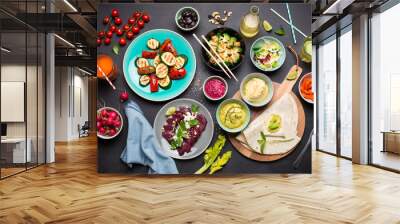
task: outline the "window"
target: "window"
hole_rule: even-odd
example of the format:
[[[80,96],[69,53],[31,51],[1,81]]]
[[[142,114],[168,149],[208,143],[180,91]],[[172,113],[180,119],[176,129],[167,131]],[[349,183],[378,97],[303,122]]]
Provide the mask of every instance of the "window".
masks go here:
[[[340,143],[340,155],[345,157],[352,158],[352,34],[351,25],[342,31],[340,38],[340,78]]]
[[[400,20],[400,4],[397,5],[379,14],[374,14],[371,20],[371,72],[370,85],[371,89],[370,106],[370,139],[372,143],[370,152],[371,160],[373,164],[397,170],[400,170],[400,133],[396,132],[400,130],[400,103],[399,99],[400,91],[400,71],[398,68],[398,55],[400,51],[400,45],[397,44],[400,37],[400,32],[395,28]]]
[[[317,102],[318,104],[318,130],[317,137],[318,135],[317,143],[318,141],[317,149],[332,153],[336,153],[337,144],[336,137],[337,130],[336,127],[336,76],[336,36],[333,36],[323,43],[319,45],[318,50],[317,68],[318,82]]]

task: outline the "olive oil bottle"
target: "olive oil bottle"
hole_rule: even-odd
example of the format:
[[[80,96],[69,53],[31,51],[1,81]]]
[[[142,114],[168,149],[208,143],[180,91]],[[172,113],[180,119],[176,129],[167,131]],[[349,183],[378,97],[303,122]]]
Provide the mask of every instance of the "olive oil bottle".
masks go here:
[[[256,6],[251,6],[250,9],[249,13],[242,17],[241,20],[240,27],[240,31],[242,35],[248,38],[251,38],[257,35],[259,31],[260,23],[259,12],[259,8]]]

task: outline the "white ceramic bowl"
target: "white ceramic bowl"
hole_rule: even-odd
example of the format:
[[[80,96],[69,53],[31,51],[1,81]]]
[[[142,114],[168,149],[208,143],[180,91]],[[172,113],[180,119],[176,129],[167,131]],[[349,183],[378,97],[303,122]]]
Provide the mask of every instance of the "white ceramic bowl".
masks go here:
[[[123,118],[119,111],[114,108],[110,107],[103,107],[97,110],[97,114],[99,114],[102,110],[106,109],[107,110],[111,110],[115,112],[116,112],[120,119],[121,125],[119,129],[114,136],[109,136],[101,135],[98,131],[97,129],[97,137],[100,137],[98,138],[109,140],[107,139],[112,139],[119,135],[121,131],[123,128],[124,123]]]
[[[221,102],[217,108],[216,113],[216,119],[219,126],[225,131],[229,133],[236,133],[240,132],[246,128],[250,122],[251,114],[249,107],[243,101],[236,99],[230,98],[232,99],[227,99]],[[230,103],[236,103],[242,106],[243,110],[245,110],[246,114],[246,116],[245,120],[241,126],[237,128],[234,128],[234,129],[226,127],[220,119],[220,112],[223,106]]]
[[[262,73],[250,73],[243,79],[240,86],[240,90],[241,98],[249,105],[255,107],[261,107],[267,105],[272,99],[274,93],[274,89],[273,84],[270,78],[266,75]],[[244,86],[251,78],[257,78],[261,79],[265,82],[268,87],[268,94],[266,98],[258,102],[252,102],[244,96]]]
[[[208,77],[203,83],[203,86],[202,87],[204,96],[208,99],[212,101],[218,101],[222,99],[227,95],[228,89],[228,85],[225,79],[219,76],[212,76]],[[223,96],[219,98],[212,98],[209,96],[207,94],[205,90],[205,84],[210,80],[212,79],[216,79],[220,80],[224,83],[225,87],[225,92]]]
[[[183,31],[191,31],[195,29],[199,26],[200,22],[200,15],[198,11],[195,8],[187,6],[181,8],[176,12],[175,19],[176,24],[180,30],[181,29]],[[194,26],[190,28],[185,28],[179,25],[178,21],[181,17],[182,10],[189,9],[190,9],[194,11],[197,15],[198,19],[195,25],[196,26]]]
[[[300,80],[299,82],[298,89],[300,95],[302,99],[308,103],[313,104],[314,104],[314,101],[312,101],[308,99],[304,98],[304,97],[301,91],[301,85],[305,77],[311,77],[313,75],[310,73],[306,73],[308,74],[303,75]],[[314,100],[315,98],[315,92],[314,94]]]

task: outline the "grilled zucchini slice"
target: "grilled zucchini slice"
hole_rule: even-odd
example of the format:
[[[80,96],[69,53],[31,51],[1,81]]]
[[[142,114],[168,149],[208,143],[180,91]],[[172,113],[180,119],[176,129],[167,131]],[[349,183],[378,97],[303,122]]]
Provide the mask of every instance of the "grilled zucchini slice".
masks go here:
[[[168,73],[169,69],[167,65],[163,63],[161,63],[156,66],[156,76],[160,79],[166,78],[164,77],[168,76]]]
[[[164,77],[166,78],[160,79],[159,78],[158,83],[161,88],[166,89],[170,88],[172,83],[169,77],[169,76]]]
[[[153,61],[153,65],[156,66],[159,64],[160,64],[161,60],[159,53],[154,59]]]
[[[186,65],[187,61],[187,57],[184,55],[178,55],[176,58],[175,67],[176,69],[180,69],[184,67]]]
[[[153,38],[150,38],[147,42],[147,47],[150,49],[155,50],[159,48],[160,44],[161,43],[157,40]]]
[[[161,61],[167,65],[167,66],[171,66],[170,67],[175,65],[176,61],[176,59],[174,55],[170,52],[163,52],[161,55]]]
[[[138,68],[142,68],[150,65],[149,64],[149,63],[147,59],[140,57],[138,57],[135,62],[136,67]]]
[[[148,85],[149,85],[150,81],[150,76],[148,75],[142,75],[139,80],[139,84],[144,87]]]

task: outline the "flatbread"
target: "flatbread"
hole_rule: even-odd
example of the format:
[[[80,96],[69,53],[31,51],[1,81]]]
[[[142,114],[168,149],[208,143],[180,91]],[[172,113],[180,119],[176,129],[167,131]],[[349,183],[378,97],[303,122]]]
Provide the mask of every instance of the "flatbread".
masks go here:
[[[288,93],[286,93],[269,108],[260,114],[256,119],[252,121],[242,134],[236,137],[236,139],[246,146],[258,153],[262,154],[282,154],[286,153],[296,146],[301,139],[297,136],[298,114],[298,110],[294,98]],[[273,114],[278,114],[281,118],[281,125],[279,130],[274,133],[269,132],[268,127],[268,122]],[[258,142],[261,138],[260,132],[263,132],[267,137],[267,142],[263,153],[261,153],[261,149]]]

